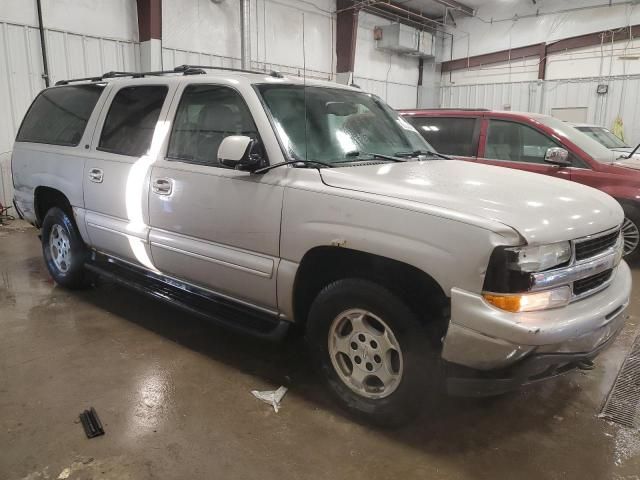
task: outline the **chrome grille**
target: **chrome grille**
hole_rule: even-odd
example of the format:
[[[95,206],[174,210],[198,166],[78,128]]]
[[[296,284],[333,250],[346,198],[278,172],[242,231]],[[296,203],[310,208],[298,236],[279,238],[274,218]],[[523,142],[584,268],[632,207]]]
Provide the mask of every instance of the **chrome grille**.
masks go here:
[[[571,259],[566,266],[532,274],[532,285],[529,291],[540,291],[562,286],[570,286],[572,293],[572,301],[576,301],[599,292],[605,288],[613,281],[614,273],[622,256],[621,228],[617,227],[604,232],[576,239],[571,241],[573,251]]]
[[[619,229],[615,231],[595,238],[576,241],[575,246],[575,256],[577,262],[597,255],[616,245],[620,233]]]
[[[581,295],[589,291],[597,288],[610,279],[612,274],[613,270],[610,269],[605,271],[583,279],[575,281],[573,284],[573,291],[574,295]]]

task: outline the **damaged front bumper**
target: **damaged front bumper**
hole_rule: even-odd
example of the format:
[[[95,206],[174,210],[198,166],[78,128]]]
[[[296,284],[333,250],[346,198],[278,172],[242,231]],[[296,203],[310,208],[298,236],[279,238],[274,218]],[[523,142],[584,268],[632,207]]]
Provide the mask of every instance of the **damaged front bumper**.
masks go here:
[[[622,261],[613,274],[614,278],[607,288],[591,296],[575,302],[565,307],[550,310],[524,313],[512,313],[501,310],[486,303],[480,295],[453,288],[451,300],[451,320],[444,341],[442,355],[443,359],[458,366],[468,367],[457,369],[464,374],[451,376],[447,380],[448,393],[462,395],[490,395],[497,394],[570,371],[583,361],[592,359],[613,341],[624,325],[631,288],[631,273],[626,263]]]

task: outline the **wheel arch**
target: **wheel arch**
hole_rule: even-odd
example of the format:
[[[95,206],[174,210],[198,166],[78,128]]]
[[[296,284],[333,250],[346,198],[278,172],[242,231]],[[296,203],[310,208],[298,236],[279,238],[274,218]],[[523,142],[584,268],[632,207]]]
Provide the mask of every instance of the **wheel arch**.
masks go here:
[[[387,288],[405,301],[422,322],[433,319],[438,323],[448,317],[449,299],[440,285],[431,275],[416,267],[394,259],[362,251],[336,246],[317,246],[306,252],[297,269],[293,286],[293,314],[296,322],[304,327],[312,301],[324,287],[337,280],[347,278],[360,278],[373,281]]]
[[[41,227],[45,216],[50,209],[54,207],[59,207],[73,219],[73,210],[70,202],[66,195],[58,189],[46,186],[37,186],[34,191],[34,208],[36,216],[36,223],[38,227]]]

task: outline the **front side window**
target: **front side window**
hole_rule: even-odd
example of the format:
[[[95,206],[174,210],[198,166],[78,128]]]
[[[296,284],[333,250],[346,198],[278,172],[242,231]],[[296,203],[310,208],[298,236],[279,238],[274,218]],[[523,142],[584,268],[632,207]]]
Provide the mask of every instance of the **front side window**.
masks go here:
[[[373,95],[345,89],[285,84],[262,84],[257,88],[271,117],[283,148],[291,160],[314,160],[330,163],[340,163],[372,159],[374,154],[405,156],[418,152],[434,151],[433,149],[407,121]]]
[[[81,139],[89,119],[98,100],[104,89],[105,84],[91,84],[57,87],[45,90],[35,99],[25,117],[17,136],[16,140],[20,142],[30,142],[64,146],[77,146]]]
[[[430,117],[414,117],[410,116],[406,117],[427,141],[436,148],[439,153],[471,157],[476,155],[478,142],[475,133],[476,118]]]
[[[144,86],[126,87],[118,91],[113,100],[106,117],[99,142],[98,150],[122,155],[135,156],[141,156],[145,154],[150,146],[158,119],[168,90],[167,86],[148,85]]]
[[[189,162],[222,167],[217,158],[218,148],[225,137],[232,135],[241,135],[250,137],[254,140],[258,138],[257,130],[249,110],[239,93],[231,88],[225,86],[198,84],[189,86],[185,89],[178,107],[167,153],[167,158]]]
[[[542,164],[546,163],[544,159],[547,149],[559,146],[555,142],[545,135],[530,127],[525,125],[509,121],[491,120],[489,126],[487,137],[485,153],[484,158],[510,161]]]

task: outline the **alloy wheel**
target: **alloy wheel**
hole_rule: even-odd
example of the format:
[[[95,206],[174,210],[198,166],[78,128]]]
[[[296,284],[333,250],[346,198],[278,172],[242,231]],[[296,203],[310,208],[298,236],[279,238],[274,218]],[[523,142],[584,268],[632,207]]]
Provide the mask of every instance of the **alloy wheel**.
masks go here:
[[[623,239],[624,243],[623,248],[624,255],[626,256],[632,253],[637,249],[640,242],[640,232],[637,225],[633,221],[625,217],[622,228]]]
[[[57,269],[62,273],[67,273],[70,267],[71,259],[71,250],[69,237],[61,225],[57,224],[54,224],[51,230],[49,238],[49,247],[51,255],[51,258]]]
[[[403,372],[403,358],[399,343],[391,329],[383,320],[371,312],[361,309],[350,309],[339,314],[333,321],[329,330],[328,342],[329,352],[334,369],[344,384],[356,393],[366,398],[375,399],[383,398],[394,392],[400,384]]]

